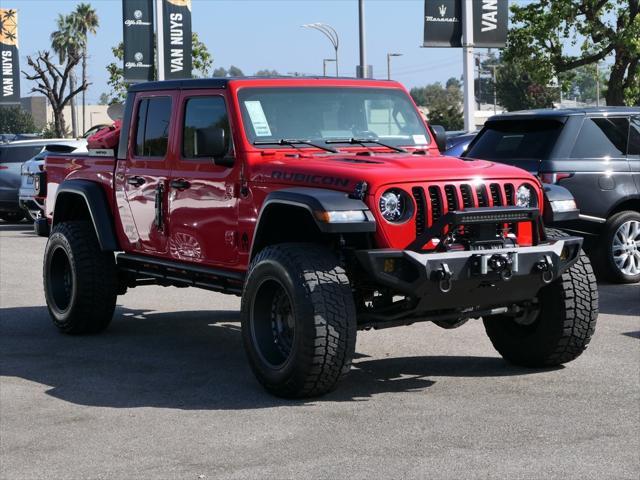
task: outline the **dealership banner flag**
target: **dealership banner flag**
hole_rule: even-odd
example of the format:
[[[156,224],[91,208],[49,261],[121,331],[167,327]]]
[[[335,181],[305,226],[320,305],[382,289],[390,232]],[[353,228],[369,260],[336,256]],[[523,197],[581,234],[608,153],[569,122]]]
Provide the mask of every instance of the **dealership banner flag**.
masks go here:
[[[508,26],[508,0],[474,0],[473,5],[473,34],[474,46],[479,47],[490,47],[501,48],[506,45]]]
[[[191,14],[191,0],[164,0],[163,20],[164,44],[164,74],[166,79],[173,79],[190,78],[192,69],[192,37]]]
[[[20,76],[18,46],[18,15],[16,9],[10,9],[0,8],[0,59],[1,63],[0,76],[0,104],[5,103],[10,103],[15,104],[20,102]]]
[[[424,47],[462,47],[462,7],[461,0],[425,0],[424,31]]]
[[[154,36],[153,13],[153,0],[123,0],[123,32],[124,54],[124,80],[130,82],[148,81],[153,79],[154,65]]]

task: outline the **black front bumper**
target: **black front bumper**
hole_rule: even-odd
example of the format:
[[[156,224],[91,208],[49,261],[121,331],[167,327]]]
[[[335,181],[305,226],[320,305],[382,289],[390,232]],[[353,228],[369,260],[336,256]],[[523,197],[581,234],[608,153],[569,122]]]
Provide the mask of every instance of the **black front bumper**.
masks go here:
[[[542,287],[556,279],[576,261],[580,253],[582,239],[578,237],[568,237],[549,241],[532,247],[520,247],[486,250],[452,251],[441,253],[425,253],[408,250],[361,250],[356,252],[356,258],[368,275],[373,284],[388,288],[397,295],[404,295],[414,300],[406,316],[425,316],[432,312],[454,309],[458,311],[471,308],[476,309],[510,305],[535,298]]]

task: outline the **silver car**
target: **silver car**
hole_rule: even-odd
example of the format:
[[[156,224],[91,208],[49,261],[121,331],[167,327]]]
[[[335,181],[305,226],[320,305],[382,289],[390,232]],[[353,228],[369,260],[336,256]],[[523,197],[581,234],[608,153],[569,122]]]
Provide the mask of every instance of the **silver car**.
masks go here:
[[[44,198],[40,198],[36,196],[35,187],[36,176],[43,171],[46,156],[71,153],[83,153],[87,152],[87,143],[85,139],[78,140],[67,140],[53,143],[47,142],[45,148],[32,158],[23,163],[21,169],[21,181],[18,193],[18,199],[19,205],[28,215],[33,221],[42,215],[44,211]]]

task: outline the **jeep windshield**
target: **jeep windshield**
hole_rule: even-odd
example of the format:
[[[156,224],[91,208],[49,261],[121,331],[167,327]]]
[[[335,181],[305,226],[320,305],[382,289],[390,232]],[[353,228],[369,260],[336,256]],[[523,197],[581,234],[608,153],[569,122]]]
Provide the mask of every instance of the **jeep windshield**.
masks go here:
[[[283,139],[304,139],[311,148],[313,143],[323,145],[329,143],[339,148],[342,142],[345,147],[356,144],[369,149],[359,142],[353,143],[350,139],[366,139],[373,140],[392,147],[411,146],[425,146],[430,142],[425,124],[408,97],[403,91],[395,89],[346,87],[274,87],[270,88],[243,88],[238,93],[246,135],[250,143],[262,148],[272,147]]]

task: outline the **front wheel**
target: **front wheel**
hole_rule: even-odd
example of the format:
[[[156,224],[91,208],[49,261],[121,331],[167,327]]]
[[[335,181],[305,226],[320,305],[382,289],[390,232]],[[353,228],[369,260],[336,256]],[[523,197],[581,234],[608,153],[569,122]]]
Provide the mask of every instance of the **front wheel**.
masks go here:
[[[578,357],[586,348],[594,332],[598,313],[598,292],[595,276],[588,258],[582,252],[578,261],[553,282],[541,289],[535,303],[529,307],[529,311],[518,317],[502,315],[488,317],[483,320],[486,331],[495,349],[508,361],[514,364],[530,367],[542,367],[555,366],[569,362]]]
[[[319,246],[300,244],[281,244],[268,247],[261,251],[252,262],[246,281],[242,299],[241,314],[243,340],[252,370],[262,385],[274,395],[291,398],[317,396],[329,392],[350,369],[356,341],[356,312],[349,281],[345,272],[331,252]]]
[[[97,333],[105,329],[111,321],[115,307],[117,295],[117,280],[116,267],[113,253],[101,251],[92,224],[86,221],[74,221],[57,224],[53,229],[45,249],[43,272],[45,296],[50,315],[54,323],[62,332],[72,334]]]

